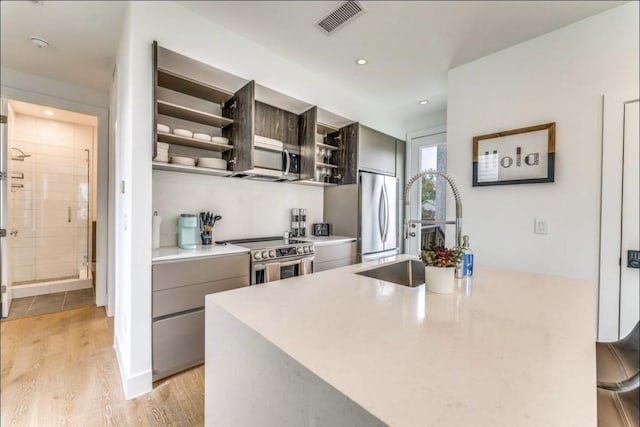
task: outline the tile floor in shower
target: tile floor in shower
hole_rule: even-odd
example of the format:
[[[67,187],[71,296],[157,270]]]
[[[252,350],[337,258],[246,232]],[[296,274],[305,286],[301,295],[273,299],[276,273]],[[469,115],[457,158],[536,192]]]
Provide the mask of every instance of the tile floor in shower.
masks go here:
[[[7,319],[44,314],[58,311],[90,305],[95,303],[94,292],[94,287],[76,290],[21,298],[13,298],[11,305],[9,315]]]

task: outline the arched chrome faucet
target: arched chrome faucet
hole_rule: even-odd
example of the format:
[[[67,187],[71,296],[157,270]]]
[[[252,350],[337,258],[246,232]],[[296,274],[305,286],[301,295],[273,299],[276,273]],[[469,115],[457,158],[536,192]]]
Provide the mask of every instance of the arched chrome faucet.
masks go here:
[[[452,177],[444,173],[432,170],[422,171],[410,178],[407,183],[404,190],[405,210],[404,235],[405,239],[409,239],[409,226],[415,224],[455,224],[455,236],[456,246],[461,247],[462,245],[462,205],[460,193],[455,182]],[[456,204],[455,213],[455,221],[447,221],[441,222],[429,220],[413,220],[409,219],[410,207],[410,190],[415,182],[425,176],[438,176],[443,178],[447,181],[453,192]]]

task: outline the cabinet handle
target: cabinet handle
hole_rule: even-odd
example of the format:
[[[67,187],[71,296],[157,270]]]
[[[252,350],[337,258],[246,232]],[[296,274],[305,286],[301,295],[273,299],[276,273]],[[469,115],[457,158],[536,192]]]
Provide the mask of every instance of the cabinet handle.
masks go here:
[[[70,205],[68,208],[68,223],[71,223],[71,211],[72,209]]]

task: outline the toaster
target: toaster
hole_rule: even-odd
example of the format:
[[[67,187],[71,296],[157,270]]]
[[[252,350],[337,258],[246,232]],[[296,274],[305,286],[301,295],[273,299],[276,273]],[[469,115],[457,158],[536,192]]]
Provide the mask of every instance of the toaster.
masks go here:
[[[315,236],[329,236],[331,232],[331,228],[330,224],[326,223],[314,223],[312,227],[312,234]]]

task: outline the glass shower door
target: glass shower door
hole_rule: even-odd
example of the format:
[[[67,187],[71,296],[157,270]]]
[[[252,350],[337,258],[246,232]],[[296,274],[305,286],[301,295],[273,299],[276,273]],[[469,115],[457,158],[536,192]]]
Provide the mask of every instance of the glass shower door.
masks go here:
[[[10,161],[9,172],[23,177],[23,187],[11,192],[9,203],[10,210],[9,221],[17,231],[17,235],[12,237],[12,244],[15,249],[12,262],[13,284],[17,290],[19,286],[51,283],[49,292],[53,293],[65,290],[55,282],[90,278],[88,257],[89,197],[89,158],[91,145],[93,141],[93,127],[19,114],[15,114],[14,138],[9,139],[10,148],[21,149],[27,155],[20,161]]]
[[[76,252],[77,256],[76,260],[78,275],[78,279],[90,279],[90,265],[88,257],[89,251],[89,240],[90,210],[89,206],[90,194],[90,179],[89,175],[90,171],[90,150],[86,148],[76,148],[75,183],[76,200],[75,201],[75,218],[74,218],[76,230]]]

